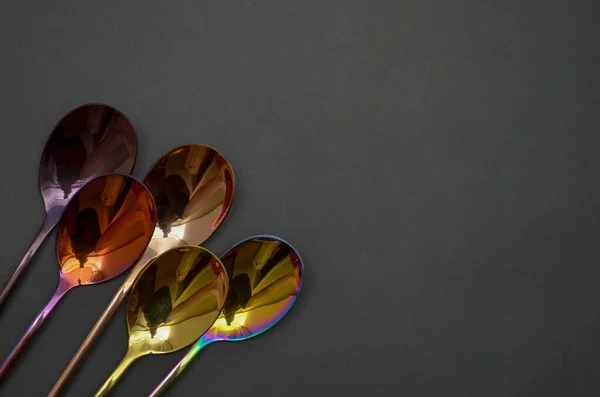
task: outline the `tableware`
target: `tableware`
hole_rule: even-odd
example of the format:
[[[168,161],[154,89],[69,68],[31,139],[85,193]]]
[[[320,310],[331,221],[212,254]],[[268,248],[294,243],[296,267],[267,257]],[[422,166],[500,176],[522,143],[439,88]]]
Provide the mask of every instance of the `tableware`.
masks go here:
[[[42,197],[45,204],[45,217],[41,228],[0,294],[0,308],[3,305],[14,288],[18,280],[49,233],[56,225],[68,201],[85,182],[96,176],[111,172],[118,172],[128,174],[133,170],[137,153],[137,136],[131,123],[123,114],[110,106],[99,104],[90,104],[76,108],[63,117],[54,128],[44,148],[39,169],[39,183]]]
[[[132,266],[145,250],[151,238],[156,218],[156,209],[151,193],[143,184],[130,176],[121,174],[106,174],[93,179],[83,186],[68,203],[59,221],[56,243],[56,252],[60,276],[57,290],[48,303],[35,319],[0,368],[0,380],[6,375],[24,348],[62,297],[72,288],[96,284],[114,278]]]
[[[259,335],[272,327],[284,317],[296,301],[303,284],[304,269],[302,261],[297,251],[288,243],[274,236],[256,236],[240,242],[220,258],[229,276],[229,292],[222,313],[211,327],[194,345],[183,358],[163,380],[150,395],[152,397],[162,395],[200,351],[209,344],[221,341],[240,341]]]
[[[233,199],[235,187],[235,179],[231,166],[225,157],[213,148],[198,144],[190,144],[177,147],[164,154],[152,167],[143,180],[155,198],[158,216],[157,223],[152,239],[143,257],[132,270],[80,347],[50,392],[47,397],[58,396],[106,325],[112,317],[120,304],[128,295],[135,280],[140,272],[151,259],[171,248],[186,245],[200,245],[211,236],[227,215]]]
[[[145,355],[170,353],[191,345],[212,325],[219,315],[224,305],[228,289],[228,276],[220,260],[209,251],[197,246],[185,246],[171,249],[152,260],[138,275],[129,298],[126,316],[129,335],[128,349],[123,359],[96,394],[96,397],[108,395],[119,379],[132,362]]]

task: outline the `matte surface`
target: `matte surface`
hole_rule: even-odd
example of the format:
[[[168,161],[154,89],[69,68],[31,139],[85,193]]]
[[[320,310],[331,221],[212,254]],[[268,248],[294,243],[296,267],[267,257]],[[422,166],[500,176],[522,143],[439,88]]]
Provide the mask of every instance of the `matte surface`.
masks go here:
[[[180,143],[201,142],[216,147],[233,163],[238,190],[230,214],[206,246],[218,255],[242,238],[261,233],[276,234],[297,247],[306,265],[305,289],[288,317],[266,334],[243,343],[209,346],[167,394],[179,397],[203,395],[228,396],[240,386],[225,384],[234,370],[248,396],[328,397],[333,396],[596,396],[600,394],[600,243],[600,118],[598,94],[600,88],[599,5],[597,1],[370,1],[348,0],[260,1],[243,0],[47,2],[9,1],[0,6],[0,148],[2,189],[0,219],[5,240],[0,253],[0,280],[5,281],[34,236],[43,216],[37,183],[38,158],[55,121],[79,103],[107,102],[125,113],[139,132],[139,157],[134,175],[141,178],[162,152]],[[45,396],[78,346],[61,344],[66,334],[84,337],[120,284],[121,279],[73,293],[59,307],[0,388],[0,396]],[[52,238],[48,239],[0,317],[0,355],[5,356],[57,285]],[[100,386],[126,350],[123,306],[73,383],[68,396],[89,396]],[[115,396],[146,396],[181,357],[178,353],[137,361],[115,389]]]

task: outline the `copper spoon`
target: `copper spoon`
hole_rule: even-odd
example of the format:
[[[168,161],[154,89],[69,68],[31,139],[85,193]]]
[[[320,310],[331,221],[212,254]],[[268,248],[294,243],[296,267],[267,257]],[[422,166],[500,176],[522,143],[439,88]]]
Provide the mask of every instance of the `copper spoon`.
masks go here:
[[[65,293],[74,287],[95,284],[114,278],[132,266],[144,252],[151,238],[156,218],[155,204],[149,190],[140,182],[129,176],[121,174],[107,174],[91,180],[80,189],[68,203],[60,219],[56,243],[56,251],[60,274],[59,284],[55,293],[47,305],[39,314],[13,349],[0,368],[0,380],[5,376],[24,348]]]
[[[139,273],[132,290],[127,307],[127,323],[129,334],[129,344],[127,352],[121,362],[98,391],[95,396],[107,396],[121,376],[133,361],[148,354],[162,354],[174,352],[192,344],[212,325],[219,315],[224,305],[228,290],[228,276],[220,260],[213,254],[207,250],[197,246],[184,246],[169,250],[154,259]]]
[[[76,108],[63,117],[54,128],[45,146],[40,164],[39,177],[40,188],[45,206],[45,218],[41,228],[24,256],[0,294],[0,308],[4,304],[19,278],[42,243],[50,232],[56,225],[68,201],[85,182],[96,176],[109,172],[118,172],[128,174],[133,170],[137,153],[137,137],[132,125],[124,115],[110,106],[98,104],[91,104]]]
[[[184,245],[199,245],[208,239],[224,219],[230,208],[234,194],[235,180],[231,166],[224,156],[211,147],[198,144],[191,144],[177,147],[164,154],[151,168],[144,180],[154,197],[157,205],[158,220],[152,239],[143,257],[130,273],[80,347],[47,396],[59,396],[84,357],[130,291],[136,278],[147,263],[154,257],[171,248]]]
[[[294,304],[300,292],[303,283],[304,269],[303,264],[296,250],[286,242],[274,236],[256,236],[240,242],[220,258],[229,276],[229,292],[222,313],[208,331],[204,334],[150,395],[152,397],[158,396],[165,392],[192,360],[205,346],[218,341],[240,341],[259,335],[272,327],[284,317]]]

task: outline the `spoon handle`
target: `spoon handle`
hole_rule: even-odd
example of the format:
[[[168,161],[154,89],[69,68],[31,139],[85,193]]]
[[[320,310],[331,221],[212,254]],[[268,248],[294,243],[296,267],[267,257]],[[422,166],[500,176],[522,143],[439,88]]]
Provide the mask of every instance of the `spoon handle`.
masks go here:
[[[73,287],[69,282],[61,277],[59,284],[56,291],[46,306],[42,310],[35,319],[5,360],[0,368],[0,381],[5,377],[24,349],[27,344],[39,329],[47,317],[67,291]]]
[[[154,397],[162,395],[174,382],[180,374],[189,364],[196,355],[206,346],[215,340],[207,340],[203,335],[194,345],[188,352],[170,372],[152,392],[148,397]]]
[[[139,356],[139,355],[135,353],[130,350],[129,349],[124,357],[109,377],[97,392],[96,391],[95,397],[104,397],[109,395],[112,389],[126,370]]]
[[[124,282],[115,294],[96,323],[71,360],[50,392],[47,397],[52,397],[59,396],[70,378],[75,372],[77,368],[91,348],[94,342],[99,336],[114,314],[120,305],[128,295],[138,274],[145,268],[144,264],[138,263],[130,272]]]
[[[2,307],[22,274],[38,249],[49,233],[57,224],[57,220],[50,220],[49,217],[46,217],[43,224],[34,240],[32,242],[30,246],[11,276],[11,277],[4,287],[0,295],[0,308]]]

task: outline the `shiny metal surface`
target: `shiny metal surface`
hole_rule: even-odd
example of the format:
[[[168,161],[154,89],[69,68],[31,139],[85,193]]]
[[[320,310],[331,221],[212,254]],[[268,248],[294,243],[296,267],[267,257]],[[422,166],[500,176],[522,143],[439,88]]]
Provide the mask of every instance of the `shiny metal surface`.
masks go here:
[[[5,302],[20,276],[41,244],[56,225],[68,201],[84,183],[94,177],[105,173],[114,172],[129,174],[133,169],[137,153],[137,136],[131,123],[123,114],[110,106],[98,104],[91,104],[76,108],[63,117],[54,128],[45,146],[40,164],[39,179],[41,194],[44,201],[46,215],[41,229],[0,294],[0,308]]]
[[[43,309],[5,360],[0,369],[0,380],[4,377],[23,349],[64,294],[74,287],[99,283],[115,277],[133,265],[140,257],[150,241],[156,219],[156,208],[150,192],[142,183],[129,176],[121,174],[107,174],[91,180],[80,189],[68,203],[59,222],[56,244],[56,252],[60,273],[59,286],[47,306]]]
[[[108,395],[120,377],[132,362],[144,355],[170,353],[181,349],[195,342],[215,321],[223,308],[227,296],[229,280],[223,264],[216,256],[207,250],[197,246],[185,246],[169,250],[151,261],[137,277],[127,305],[127,323],[129,335],[129,346],[124,358],[96,394],[97,397]]]
[[[169,248],[180,245],[200,245],[210,237],[222,222],[231,207],[235,188],[235,181],[232,167],[223,155],[209,146],[198,144],[190,144],[177,147],[163,155],[152,167],[143,180],[152,193],[157,204],[158,221],[154,236],[145,257],[153,257]]]
[[[126,298],[138,274],[151,259],[171,248],[188,244],[199,245],[206,241],[221,223],[228,212],[234,196],[235,180],[232,167],[224,156],[214,149],[202,144],[190,144],[177,147],[164,154],[152,167],[145,177],[144,182],[152,192],[157,205],[158,221],[151,241],[143,257],[130,273],[53,387],[48,396],[59,396],[73,374],[120,304]]]
[[[238,341],[248,339],[264,332],[280,321],[295,303],[302,287],[304,268],[300,256],[290,244],[276,237],[270,236],[256,236],[240,242],[221,257],[229,278],[229,293],[222,312],[210,329],[204,334],[152,393],[151,396],[158,396],[165,392],[198,353],[206,346],[217,341]]]

